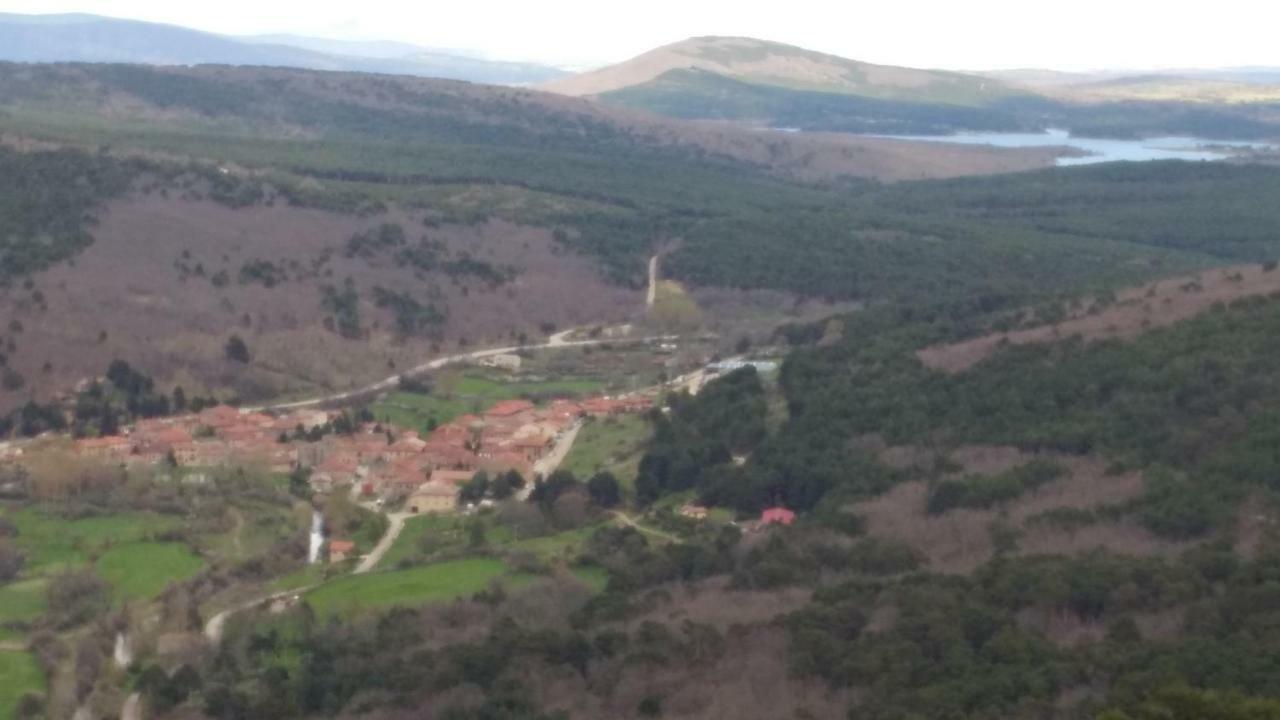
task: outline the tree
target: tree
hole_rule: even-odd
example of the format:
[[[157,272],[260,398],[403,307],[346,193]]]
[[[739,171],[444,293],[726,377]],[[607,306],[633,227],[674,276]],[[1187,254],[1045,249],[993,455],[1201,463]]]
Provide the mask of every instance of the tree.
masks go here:
[[[486,495],[488,491],[490,483],[488,473],[482,470],[475,473],[470,481],[465,484],[459,492],[459,498],[462,503],[476,503],[483,499]]]
[[[0,583],[7,582],[13,579],[18,575],[25,563],[25,555],[8,540],[0,540]]]
[[[310,479],[311,471],[307,468],[299,467],[290,473],[288,487],[290,494],[302,499],[310,498],[311,494]]]
[[[185,412],[187,408],[187,399],[184,389],[180,385],[173,388],[172,395],[172,401],[171,406],[175,412],[180,413]]]
[[[109,610],[111,604],[110,587],[92,568],[65,572],[55,576],[46,587],[47,618],[56,629],[63,630],[78,626],[101,615]]]
[[[228,340],[224,348],[225,355],[228,360],[242,364],[248,364],[251,358],[249,350],[244,340],[239,335],[232,335]]]
[[[511,484],[509,477],[507,473],[500,473],[493,478],[489,485],[489,491],[493,499],[501,501],[510,497],[515,491]]]
[[[612,508],[619,504],[621,500],[620,483],[614,475],[607,471],[601,471],[592,476],[587,483],[587,489],[593,503],[602,508]]]
[[[579,483],[572,473],[566,470],[557,470],[544,480],[535,481],[535,485],[529,497],[530,501],[539,504],[545,511],[550,509],[561,495],[577,487]]]
[[[468,530],[468,543],[470,548],[475,549],[485,546],[486,540],[486,535],[483,522],[477,519],[472,521],[469,525]]]

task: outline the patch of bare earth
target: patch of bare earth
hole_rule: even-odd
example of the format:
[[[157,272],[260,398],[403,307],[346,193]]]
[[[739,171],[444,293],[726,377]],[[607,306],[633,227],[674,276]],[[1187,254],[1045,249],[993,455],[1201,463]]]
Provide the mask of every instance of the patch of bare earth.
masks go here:
[[[354,387],[452,349],[510,342],[522,333],[538,338],[545,323],[559,327],[626,319],[642,305],[640,292],[608,284],[588,259],[562,252],[548,231],[495,220],[472,226],[424,227],[421,214],[399,211],[363,218],[282,205],[233,209],[213,203],[150,194],[110,203],[100,214],[92,245],[73,259],[35,277],[34,289],[12,288],[0,292],[0,319],[22,323],[9,362],[29,380],[21,393],[2,393],[0,410],[66,389],[82,378],[101,374],[112,358],[126,359],[155,377],[162,388],[178,382],[189,392],[232,386],[248,397]],[[344,258],[343,247],[352,234],[387,222],[400,223],[412,243],[424,235],[442,243],[453,256],[463,252],[496,266],[520,268],[514,280],[496,288],[471,276],[449,277],[442,272],[418,273],[387,258]],[[374,304],[374,287],[378,286],[448,310],[440,339],[398,337],[393,311]],[[347,339],[324,327],[332,312],[321,306],[324,286],[340,288],[349,277],[359,293],[360,338]],[[240,280],[241,267],[259,259],[287,269],[288,278],[272,287]],[[254,358],[247,367],[227,363],[222,348],[231,334],[241,335]],[[222,272],[228,280],[221,288],[210,280]],[[43,307],[30,300],[35,289],[43,298]]]
[[[949,373],[961,372],[984,360],[1004,344],[1046,343],[1078,336],[1088,341],[1116,338],[1125,339],[1135,337],[1150,329],[1168,326],[1207,311],[1217,303],[1228,303],[1236,299],[1280,292],[1280,271],[1267,271],[1259,264],[1210,270],[1194,275],[1165,279],[1119,292],[1115,302],[1103,307],[1096,307],[1094,301],[1086,301],[1059,323],[1021,330],[991,334],[956,343],[930,346],[917,351],[917,356],[926,367]]]
[[[1247,561],[1255,559],[1265,546],[1274,546],[1277,538],[1277,524],[1280,520],[1273,503],[1269,501],[1260,493],[1253,493],[1247,497],[1237,510],[1235,526],[1235,538],[1234,549],[1237,554]]]
[[[1032,519],[1054,509],[1088,509],[1117,504],[1136,498],[1144,489],[1140,473],[1107,474],[1106,463],[1098,458],[1031,454],[1006,446],[966,446],[956,450],[947,458],[962,469],[943,478],[999,474],[1038,457],[1050,457],[1069,471],[1062,477],[1044,485],[1000,507],[988,509],[957,509],[931,516],[926,510],[930,482],[920,480],[899,484],[879,497],[854,504],[849,510],[866,518],[869,535],[902,542],[922,552],[932,570],[949,573],[969,573],[992,558],[995,551],[992,535],[994,522],[1008,523],[1020,531],[1018,554],[1074,554],[1102,548],[1120,554],[1146,556],[1176,553],[1188,545],[1162,540],[1138,525],[1124,521],[1099,521],[1079,529],[1068,529]],[[934,464],[933,451],[902,446],[883,449],[880,456],[898,467],[926,468]]]

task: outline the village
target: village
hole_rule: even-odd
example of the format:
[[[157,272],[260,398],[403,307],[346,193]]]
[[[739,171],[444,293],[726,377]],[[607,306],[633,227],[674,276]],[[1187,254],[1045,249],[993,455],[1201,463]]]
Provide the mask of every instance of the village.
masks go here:
[[[494,474],[516,472],[528,483],[547,470],[539,463],[553,454],[559,443],[571,442],[570,432],[586,419],[645,412],[654,406],[654,395],[639,393],[614,397],[602,396],[576,401],[560,398],[540,407],[527,400],[502,400],[481,414],[465,414],[439,426],[424,437],[417,431],[377,422],[356,423],[349,432],[322,432],[346,416],[334,410],[297,410],[277,415],[220,405],[187,415],[141,420],[115,436],[76,439],[73,452],[83,457],[135,467],[208,468],[255,465],[282,474],[305,469],[313,492],[322,494],[349,487],[358,498],[389,505],[403,503],[410,513],[451,512],[457,507],[460,488],[481,470]]]

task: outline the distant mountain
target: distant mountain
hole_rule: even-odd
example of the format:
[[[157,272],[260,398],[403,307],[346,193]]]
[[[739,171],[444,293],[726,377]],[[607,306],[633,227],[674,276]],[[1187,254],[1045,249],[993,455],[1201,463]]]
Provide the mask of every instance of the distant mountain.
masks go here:
[[[266,34],[249,36],[234,36],[236,40],[249,43],[295,47],[325,54],[387,59],[397,59],[422,54],[443,54],[453,56],[475,58],[475,54],[462,51],[437,48],[430,48],[409,43],[390,41],[354,41],[312,37],[289,34]]]
[[[347,42],[291,36],[269,36],[265,38],[234,38],[168,25],[81,14],[47,15],[0,14],[0,60],[19,62],[77,62],[170,65],[216,64],[291,67],[322,70],[368,72],[445,78],[490,84],[529,85],[545,82],[567,74],[555,68],[534,64],[493,61],[398,43]]]
[[[598,95],[652,83],[670,72],[695,70],[753,84],[803,91],[842,94],[885,100],[939,103],[977,106],[1017,93],[1013,89],[994,79],[953,72],[907,68],[866,63],[773,42],[743,37],[698,37],[661,47],[625,62],[548,83],[545,89],[570,95]]]
[[[592,96],[605,102],[673,117],[737,121],[757,125],[808,130],[890,134],[946,134],[958,131],[995,131],[1028,129],[1007,104],[1035,98],[1030,92],[1015,89],[998,80],[960,73],[869,64],[778,43],[739,37],[699,37],[659,48],[625,62],[548,83],[542,88],[573,96]]]

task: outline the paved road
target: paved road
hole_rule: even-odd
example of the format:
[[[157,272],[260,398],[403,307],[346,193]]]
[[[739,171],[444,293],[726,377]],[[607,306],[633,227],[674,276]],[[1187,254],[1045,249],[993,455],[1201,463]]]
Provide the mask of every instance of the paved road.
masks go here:
[[[360,560],[352,574],[362,574],[373,570],[379,563],[401,533],[405,522],[414,513],[404,512],[390,513],[386,515],[389,521],[388,528],[374,548]]]
[[[286,411],[337,403],[394,389],[404,377],[414,377],[453,364],[473,361],[497,355],[529,350],[595,346],[603,344],[645,343],[674,340],[677,336],[648,336],[632,338],[602,338],[583,340],[570,340],[566,339],[578,329],[570,329],[551,336],[546,343],[491,348],[437,358],[364,387],[303,400],[246,408],[251,412],[274,411]]]

